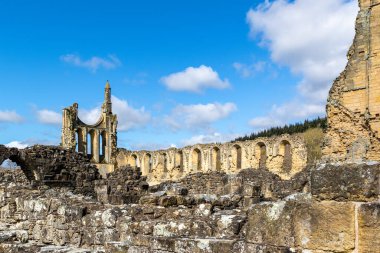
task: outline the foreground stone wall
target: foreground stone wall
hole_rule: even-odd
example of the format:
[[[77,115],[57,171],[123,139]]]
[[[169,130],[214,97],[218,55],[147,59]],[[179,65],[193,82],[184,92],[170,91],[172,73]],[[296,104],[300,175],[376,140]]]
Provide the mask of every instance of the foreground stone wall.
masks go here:
[[[2,164],[4,160],[9,159],[21,167],[21,169],[29,183],[38,186],[62,187],[63,186],[72,188],[84,194],[94,194],[94,181],[100,178],[100,175],[96,166],[93,165],[88,158],[74,151],[55,146],[49,146],[37,145],[20,150],[13,148],[8,148],[0,144],[0,164]]]
[[[38,190],[15,183],[0,184],[0,251],[5,252],[99,252],[160,253],[187,252],[208,253],[251,252],[255,253],[270,252],[316,252],[320,253],[337,252],[357,252],[362,253],[377,252],[380,247],[380,206],[379,202],[380,184],[380,165],[364,165],[328,166],[308,169],[297,174],[290,180],[283,180],[278,176],[264,169],[244,170],[235,175],[218,172],[192,174],[177,182],[167,182],[154,186],[134,204],[114,205],[99,202],[92,198],[72,193],[70,190],[62,188],[42,189]],[[118,174],[122,177],[133,179],[135,173]],[[118,180],[119,187],[124,187]]]
[[[200,144],[179,149],[173,148],[167,150],[151,151],[136,151],[136,152],[119,149],[116,159],[118,167],[128,165],[141,167],[143,175],[148,177],[148,181],[152,184],[162,182],[166,180],[176,180],[190,174],[198,172],[220,171],[231,174],[236,173],[245,168],[266,168],[285,179],[289,178],[306,167],[307,161],[307,150],[303,138],[299,135],[283,135],[278,137],[266,138],[259,138],[253,141],[249,141],[219,144]]]
[[[328,128],[325,141],[323,152],[325,160],[334,161],[348,161],[355,162],[365,160],[371,160],[380,161],[380,141],[379,137],[380,125],[380,81],[379,76],[380,56],[377,54],[380,49],[380,41],[379,37],[380,29],[380,24],[378,20],[380,17],[380,0],[359,0],[360,10],[356,20],[356,34],[352,45],[348,53],[348,63],[345,69],[335,81],[330,91],[327,107]]]

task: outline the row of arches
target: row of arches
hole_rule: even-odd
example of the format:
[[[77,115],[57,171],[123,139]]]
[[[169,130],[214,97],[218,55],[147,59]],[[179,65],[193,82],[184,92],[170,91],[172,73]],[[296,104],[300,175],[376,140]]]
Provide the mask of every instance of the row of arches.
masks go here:
[[[107,154],[107,140],[108,142],[107,134],[105,130],[101,131],[100,132],[94,129],[87,131],[80,128],[76,129],[76,151],[87,155],[89,159],[96,163],[109,162],[109,157],[105,154]]]
[[[228,169],[234,171],[242,169],[248,165],[243,165],[243,145],[235,144],[230,147],[230,152],[224,154],[219,146],[211,146],[207,151],[197,147],[193,148],[186,153],[186,158],[183,150],[176,150],[170,153],[168,151],[154,152],[134,153],[129,156],[128,165],[141,167],[144,174],[152,173],[153,169],[153,165],[164,173],[174,170],[183,173],[185,169],[185,160],[187,165],[186,168],[188,173],[211,170],[216,171],[221,171],[228,166]],[[287,172],[291,171],[292,167],[292,146],[288,140],[282,140],[279,146],[279,154],[282,158],[281,167],[282,171]],[[268,146],[263,142],[258,142],[255,146],[253,157],[258,160],[257,167],[260,168],[266,168],[268,159]]]

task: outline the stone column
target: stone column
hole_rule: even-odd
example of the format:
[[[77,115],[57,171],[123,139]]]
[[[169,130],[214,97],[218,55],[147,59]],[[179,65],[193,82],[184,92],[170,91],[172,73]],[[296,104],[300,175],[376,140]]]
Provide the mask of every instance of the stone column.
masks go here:
[[[86,157],[87,156],[88,146],[87,133],[87,129],[85,128],[82,129],[83,139],[83,151],[84,149],[83,153]]]
[[[111,153],[111,151],[110,146],[111,148],[110,142],[110,138],[108,137],[110,137],[108,132],[106,132],[105,135],[105,140],[102,140],[106,142],[101,144],[105,145],[104,146],[104,162],[106,163],[110,163]]]
[[[78,128],[77,132],[78,138],[77,142],[78,148],[78,152],[80,152],[84,154],[85,154],[84,149],[84,137],[85,137],[83,133],[83,129],[82,128]]]
[[[96,129],[94,132],[93,143],[93,148],[92,153],[93,159],[95,163],[99,163],[99,155],[100,151],[99,142],[99,133]]]

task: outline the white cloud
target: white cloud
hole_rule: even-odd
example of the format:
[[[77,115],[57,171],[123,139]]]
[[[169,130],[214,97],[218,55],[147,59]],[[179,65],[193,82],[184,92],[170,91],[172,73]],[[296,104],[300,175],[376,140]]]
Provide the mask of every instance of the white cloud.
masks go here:
[[[203,135],[197,135],[183,141],[182,142],[184,146],[186,146],[198,144],[217,143],[222,143],[230,141],[240,136],[237,134],[223,134],[215,132],[215,133]]]
[[[133,150],[138,151],[145,150],[150,151],[163,150],[168,149],[173,147],[172,144],[159,143],[155,142],[143,141],[145,142],[137,143],[135,142],[134,144],[133,142],[127,143],[130,145],[130,149]]]
[[[113,69],[121,65],[121,61],[114,55],[108,55],[107,57],[103,58],[95,56],[94,56],[89,59],[85,60],[83,59],[79,56],[75,54],[69,54],[59,57],[62,61],[75,66],[89,69],[90,71],[95,72],[100,68],[109,69]]]
[[[142,127],[149,123],[151,119],[151,116],[149,112],[146,112],[144,107],[139,108],[137,109],[130,106],[126,100],[123,100],[118,98],[114,96],[112,96],[113,109],[114,111],[118,116],[119,125],[118,129],[121,131],[125,131],[131,129]]]
[[[233,66],[235,69],[239,74],[241,76],[245,78],[251,77],[257,73],[262,72],[264,71],[268,64],[267,62],[262,61],[258,61],[258,62],[248,65],[243,63],[237,62],[233,63]]]
[[[174,91],[179,91],[200,92],[204,89],[209,88],[224,89],[230,87],[230,83],[227,79],[221,80],[217,72],[210,67],[202,65],[198,67],[187,67],[184,71],[171,74],[167,76],[161,78],[161,82],[164,83],[167,88]]]
[[[88,109],[82,109],[80,108],[78,112],[78,117],[85,123],[89,125],[92,125],[96,123],[100,119],[101,113],[101,107],[99,106],[97,107],[92,109],[86,110]]]
[[[62,124],[62,118],[61,114],[57,113],[57,112],[45,109],[37,111],[37,115],[39,122],[46,124],[49,124],[58,125]]]
[[[249,123],[251,126],[257,129],[262,129],[271,127],[284,125],[290,121],[297,120],[301,120],[305,119],[309,117],[314,117],[322,115],[325,113],[325,106],[320,104],[302,103],[304,102],[296,101],[297,102],[291,101],[293,102],[286,103],[279,106],[274,105],[268,115],[263,117],[257,117],[251,120]]]
[[[279,0],[268,1],[258,6],[255,10],[251,9],[247,14],[247,21],[250,27],[252,37],[261,36],[261,44],[269,48],[272,59],[275,63],[289,67],[293,73],[298,74],[302,76],[302,80],[298,85],[298,89],[301,95],[316,101],[325,101],[332,81],[336,78],[343,69],[346,63],[346,54],[354,36],[354,31],[355,17],[358,10],[357,1],[351,0],[297,0],[293,1]]]
[[[6,147],[13,148],[23,149],[29,146],[29,144],[23,142],[17,141],[13,141],[7,144],[5,144]]]
[[[57,138],[51,139],[40,139],[30,138],[22,141],[16,140],[12,141],[7,144],[5,144],[5,146],[10,147],[14,147],[19,149],[23,149],[33,145],[58,145],[58,141]]]
[[[165,121],[169,126],[175,130],[182,129],[193,129],[203,127],[208,127],[212,123],[227,117],[232,113],[237,110],[237,106],[233,103],[227,103],[223,104],[217,103],[211,103],[207,104],[181,105],[176,106],[172,111],[171,114],[165,117]]]
[[[137,109],[130,106],[126,100],[119,99],[115,96],[112,96],[113,109],[113,113],[117,114],[118,120],[118,131],[126,131],[128,130],[142,127],[149,123],[151,119],[151,116],[149,112],[146,112],[144,107],[138,108]],[[79,109],[79,118],[87,124],[95,124],[100,117],[101,111],[100,107],[89,110]]]
[[[257,128],[263,128],[288,123],[289,121],[300,120],[314,116],[324,115],[327,96],[333,81],[344,68],[347,61],[346,54],[353,39],[354,33],[355,18],[358,10],[357,1],[351,0],[297,0],[293,1],[283,0],[275,0],[273,1],[266,1],[255,9],[251,9],[247,14],[247,21],[250,27],[252,38],[259,37],[261,45],[269,49],[272,61],[279,65],[289,67],[292,73],[300,76],[301,80],[297,85],[297,94],[286,103],[279,105],[274,105],[267,116],[257,117],[250,121],[250,125]]]
[[[18,113],[14,111],[8,111],[10,110],[1,111],[0,109],[0,123],[5,122],[19,123],[23,121],[23,119]]]

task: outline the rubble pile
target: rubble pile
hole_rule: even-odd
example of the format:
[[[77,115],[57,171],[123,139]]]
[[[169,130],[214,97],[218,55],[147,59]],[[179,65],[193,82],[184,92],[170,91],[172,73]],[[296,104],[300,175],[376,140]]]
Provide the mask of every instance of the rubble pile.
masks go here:
[[[96,180],[96,187],[95,187],[98,199],[101,203],[119,204],[138,203],[140,197],[146,193],[149,187],[148,183],[146,181],[146,177],[141,175],[140,169],[136,167],[126,166],[120,168],[116,170],[112,173],[107,174],[107,179]]]

